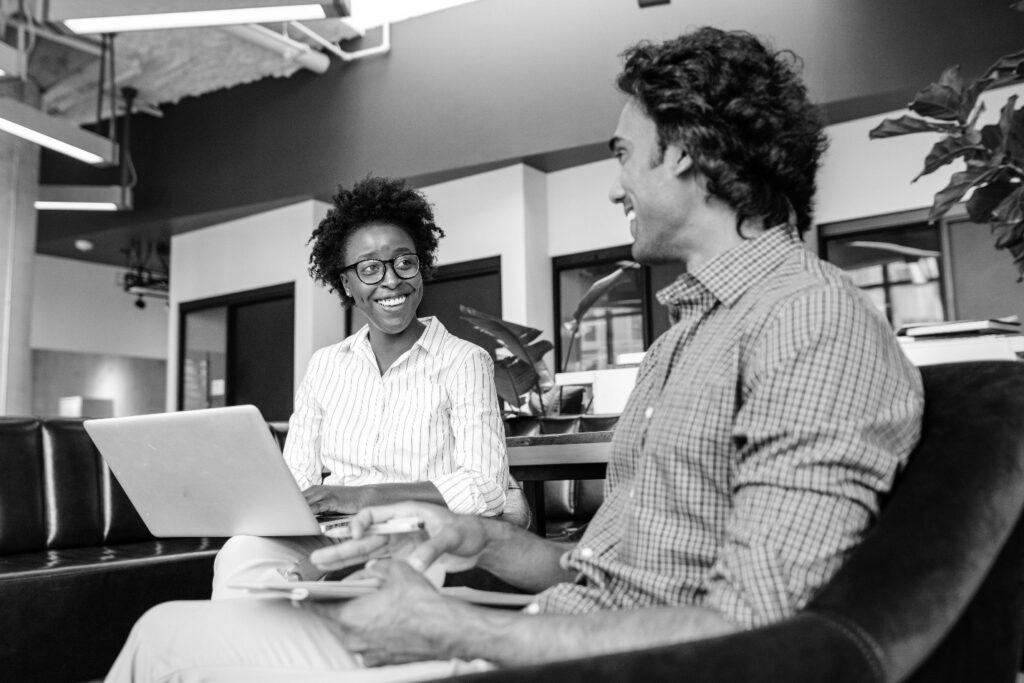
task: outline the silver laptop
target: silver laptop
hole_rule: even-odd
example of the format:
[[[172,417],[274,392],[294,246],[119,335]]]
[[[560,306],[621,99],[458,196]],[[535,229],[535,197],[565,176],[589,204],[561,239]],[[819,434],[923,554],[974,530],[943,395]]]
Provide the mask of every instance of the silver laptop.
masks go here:
[[[115,418],[86,420],[83,425],[150,531],[155,537],[214,537],[238,535],[283,536],[315,535],[343,520],[319,523],[311,512],[289,470],[265,421],[254,405]]]

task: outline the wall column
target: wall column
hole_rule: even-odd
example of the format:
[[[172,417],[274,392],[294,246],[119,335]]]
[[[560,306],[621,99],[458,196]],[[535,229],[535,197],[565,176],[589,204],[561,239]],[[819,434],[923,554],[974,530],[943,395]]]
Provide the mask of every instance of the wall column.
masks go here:
[[[0,415],[30,415],[32,403],[32,357],[30,345],[30,330],[32,299],[32,271],[36,240],[36,212],[33,204],[38,192],[40,152],[38,146],[5,132],[0,132]],[[14,98],[33,105],[38,104],[38,90],[34,85],[18,81],[0,85],[0,96]]]

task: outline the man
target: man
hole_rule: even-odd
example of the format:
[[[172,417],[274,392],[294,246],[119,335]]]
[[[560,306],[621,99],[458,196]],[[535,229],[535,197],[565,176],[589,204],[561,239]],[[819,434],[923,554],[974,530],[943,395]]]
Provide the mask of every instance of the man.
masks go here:
[[[494,520],[455,515],[439,507],[409,503],[363,510],[352,524],[357,539],[314,552],[313,561],[328,570],[361,562],[401,540],[362,533],[371,522],[413,514],[425,520],[428,537],[403,550],[405,560],[377,560],[367,570],[383,581],[378,593],[345,603],[318,603],[312,609],[247,599],[217,606],[176,603],[154,609],[136,628],[111,677],[149,676],[218,671],[304,676],[342,667],[391,665],[348,674],[344,680],[405,680],[465,669],[458,663],[395,665],[423,660],[480,661],[501,666],[599,654],[712,636],[776,621],[800,609],[839,566],[875,519],[880,502],[918,437],[923,402],[919,375],[903,356],[886,322],[848,279],[801,248],[796,234],[810,224],[815,172],[824,143],[821,125],[789,61],[747,34],[705,28],[659,45],[641,44],[628,51],[618,85],[628,97],[610,145],[621,169],[610,195],[629,218],[634,258],[643,263],[684,263],[688,272],[658,295],[678,322],[650,347],[615,433],[604,502],[578,546],[570,550]],[[490,610],[443,598],[418,573],[438,558],[449,566],[474,564],[525,590],[539,594],[523,613]],[[202,635],[171,626],[185,618],[204,625]],[[246,638],[224,633],[241,619],[247,621]]]

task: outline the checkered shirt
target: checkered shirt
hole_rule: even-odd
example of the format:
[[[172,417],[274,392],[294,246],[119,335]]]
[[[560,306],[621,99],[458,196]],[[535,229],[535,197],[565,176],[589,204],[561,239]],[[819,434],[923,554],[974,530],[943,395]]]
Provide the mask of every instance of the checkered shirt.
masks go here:
[[[696,605],[714,608],[735,625],[751,627],[778,620],[801,608],[838,568],[877,516],[880,502],[919,437],[924,398],[919,373],[904,357],[887,322],[843,273],[804,250],[791,228],[781,225],[728,251],[693,274],[686,274],[657,294],[660,302],[670,307],[676,323],[650,347],[613,438],[605,500],[578,546],[562,558],[563,565],[579,573],[577,582],[557,585],[541,594],[533,611],[563,613],[673,605]]]

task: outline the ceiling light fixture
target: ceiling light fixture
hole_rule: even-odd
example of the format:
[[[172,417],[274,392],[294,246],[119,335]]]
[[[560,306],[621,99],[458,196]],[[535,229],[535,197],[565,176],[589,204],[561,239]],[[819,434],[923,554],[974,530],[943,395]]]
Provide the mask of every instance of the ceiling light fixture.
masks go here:
[[[295,20],[312,20],[348,16],[348,4],[342,0],[322,2],[276,0],[138,0],[50,0],[47,19],[52,22],[61,22],[71,31],[78,34],[118,33],[132,31],[258,23],[268,23]]]
[[[109,139],[84,130],[66,120],[46,115],[41,111],[11,98],[0,97],[0,130],[7,132],[58,152],[97,166],[106,166],[113,165],[118,156],[118,146]]]
[[[131,123],[134,110],[133,106],[137,91],[132,88],[124,88],[121,92],[125,102],[125,108],[122,126],[122,143],[118,148],[120,155],[120,185],[107,186],[101,185],[40,185],[38,198],[33,205],[38,210],[116,211],[133,210],[133,189],[137,181],[131,155]]]

